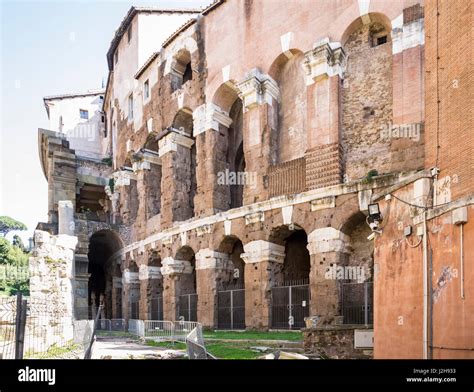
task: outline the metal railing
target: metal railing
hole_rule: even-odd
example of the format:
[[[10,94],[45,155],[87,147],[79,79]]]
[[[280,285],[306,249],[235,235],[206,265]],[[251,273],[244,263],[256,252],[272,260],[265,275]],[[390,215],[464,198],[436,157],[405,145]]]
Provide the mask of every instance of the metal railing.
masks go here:
[[[128,322],[128,332],[146,339],[161,341],[171,341],[186,342],[187,335],[195,328],[201,326],[201,324],[197,322],[181,321],[151,320],[142,320],[130,319]]]

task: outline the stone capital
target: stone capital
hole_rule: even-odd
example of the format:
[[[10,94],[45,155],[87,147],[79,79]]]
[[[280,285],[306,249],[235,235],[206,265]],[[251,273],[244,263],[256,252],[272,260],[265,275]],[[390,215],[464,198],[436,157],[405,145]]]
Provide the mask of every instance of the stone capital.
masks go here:
[[[161,274],[164,276],[166,275],[170,275],[189,274],[193,272],[193,267],[189,261],[173,259],[172,257],[167,257],[162,260]]]
[[[243,259],[246,264],[251,263],[257,263],[267,261],[279,263],[283,263],[285,256],[285,247],[274,243],[261,240],[257,240],[244,245],[244,252],[246,253],[241,254],[241,258]]]
[[[177,146],[179,145],[186,148],[190,149],[194,143],[193,139],[176,132],[172,131],[161,139],[159,141],[159,158],[168,152],[177,151]]]
[[[195,136],[207,131],[208,130],[212,130],[219,131],[219,124],[227,128],[232,124],[232,119],[230,118],[228,113],[216,105],[212,103],[208,103],[200,106],[194,110],[193,115],[193,135]]]
[[[158,153],[154,151],[144,149],[134,155],[135,159],[132,165],[133,172],[135,173],[141,170],[151,170],[151,164],[161,165],[161,161],[160,157]]]
[[[313,230],[308,236],[308,243],[307,248],[311,256],[312,255],[321,253],[332,252],[337,252],[348,253],[349,249],[350,237],[338,230],[332,227],[327,227]]]
[[[244,108],[248,110],[254,106],[266,103],[272,105],[273,99],[279,101],[280,94],[277,82],[268,75],[262,73],[256,67],[248,73],[243,81],[237,84],[237,88],[239,91],[239,97],[242,99]]]
[[[130,181],[132,180],[136,180],[136,176],[132,171],[128,170],[121,170],[117,171],[112,174],[114,181],[114,186],[117,188],[124,186],[130,186]]]
[[[113,277],[113,288],[122,288],[122,278],[120,277]]]
[[[208,248],[201,250],[195,254],[196,262],[196,270],[213,269],[232,269],[232,263],[228,254],[214,251]]]
[[[345,61],[346,55],[339,43],[330,43],[328,39],[324,39],[317,43],[313,49],[305,53],[305,59],[303,63],[303,67],[307,76],[306,84],[310,85],[317,81],[326,77],[329,77],[337,75],[342,78],[345,66]]]
[[[139,281],[139,273],[137,272],[132,272],[127,269],[124,270],[124,271],[122,280],[123,284],[131,284],[138,283]]]
[[[159,279],[162,278],[161,269],[161,267],[155,266],[150,266],[143,264],[142,264],[139,269],[139,280]]]

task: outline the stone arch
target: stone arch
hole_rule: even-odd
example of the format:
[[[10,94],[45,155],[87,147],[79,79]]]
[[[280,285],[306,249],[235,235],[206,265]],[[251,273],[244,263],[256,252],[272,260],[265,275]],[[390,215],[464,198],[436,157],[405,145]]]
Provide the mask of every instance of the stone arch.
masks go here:
[[[226,113],[229,113],[234,103],[238,98],[238,90],[236,86],[238,84],[232,80],[222,84],[218,87],[213,95],[212,103],[218,107]]]
[[[218,248],[218,252],[224,253],[228,255],[232,263],[227,279],[222,279],[221,285],[224,290],[229,290],[239,288],[244,288],[245,276],[245,264],[240,255],[244,253],[243,242],[236,236],[230,235],[223,238]]]
[[[347,262],[344,268],[344,275],[340,278],[341,288],[340,297],[341,313],[344,324],[358,324],[373,323],[373,295],[374,261],[374,241],[367,238],[372,232],[366,221],[366,216],[361,212],[357,212],[349,217],[345,223],[341,226],[341,231],[348,236],[349,242],[347,258]],[[367,309],[367,320],[365,320],[366,315],[363,310]]]
[[[185,48],[181,48],[176,52],[172,58],[171,63],[171,80],[172,92],[182,88],[187,82],[193,80],[193,67],[192,63],[191,54],[189,50]]]
[[[101,229],[94,232],[89,238],[88,255],[88,272],[90,275],[88,283],[88,291],[87,300],[88,306],[95,308],[101,304],[103,305],[105,318],[111,318],[113,306],[113,299],[114,278],[117,274],[117,254],[123,247],[123,243],[119,235],[114,231],[105,229]]]
[[[161,161],[159,154],[158,143],[154,134],[149,134],[143,146],[136,155],[137,161],[134,165],[134,170],[139,169],[143,170],[142,177],[142,187],[146,194],[146,218],[147,220],[157,215],[161,212],[161,188],[162,170]]]
[[[270,67],[269,74],[278,84],[280,95],[278,106],[278,110],[275,114],[277,126],[276,135],[272,140],[273,144],[272,149],[274,155],[278,163],[286,162],[304,156],[306,148],[306,111],[306,77],[303,66],[305,58],[304,53],[300,50],[296,49],[293,49],[281,54],[275,59]]]
[[[193,249],[189,246],[185,245],[178,249],[175,256],[175,260],[184,262],[184,273],[180,277],[179,291],[179,295],[194,294],[196,293],[196,268],[195,253]]]
[[[225,201],[222,209],[236,208],[243,206],[243,197],[245,182],[247,177],[246,168],[244,142],[244,131],[243,127],[244,119],[244,114],[243,102],[239,96],[235,83],[229,82],[220,86],[216,91],[213,98],[213,104],[217,106],[217,110],[222,110],[223,114],[229,117],[228,122],[231,124],[227,127],[221,124],[218,129],[224,136],[223,141],[219,147],[226,159],[220,166],[216,168],[219,174],[218,181],[219,185],[227,189],[222,192],[225,196]]]
[[[177,133],[176,138],[178,151],[177,152],[183,169],[180,171],[182,176],[179,180],[179,192],[183,194],[178,195],[182,200],[182,204],[180,207],[180,216],[175,219],[179,221],[189,219],[194,216],[194,199],[197,192],[197,176],[196,172],[197,166],[197,155],[195,139],[193,135],[193,118],[192,111],[188,108],[182,108],[175,115],[172,124],[172,132]]]
[[[386,31],[388,35],[390,35],[392,23],[389,17],[382,13],[377,12],[373,13],[369,13],[361,16],[357,18],[352,22],[349,25],[343,32],[337,41],[339,41],[344,48],[351,34],[363,27],[365,25],[370,25],[375,23],[383,26]]]
[[[285,247],[285,252],[284,261],[280,271],[275,281],[280,284],[285,283],[289,283],[308,284],[311,266],[310,263],[310,255],[307,247],[308,243],[308,237],[306,231],[300,226],[296,224],[290,225],[283,225],[272,229],[269,237],[269,241]]]
[[[341,90],[342,114],[342,128],[341,143],[344,167],[345,182],[362,178],[371,170],[377,170],[379,174],[390,171],[391,139],[381,137],[381,130],[389,126],[393,119],[393,95],[392,91],[393,77],[393,62],[392,45],[390,37],[391,25],[390,20],[384,14],[372,13],[363,17],[358,18],[347,27],[340,40],[346,57],[343,86]],[[378,154],[366,154],[369,149],[375,150]],[[377,42],[382,37],[386,37],[386,41]]]

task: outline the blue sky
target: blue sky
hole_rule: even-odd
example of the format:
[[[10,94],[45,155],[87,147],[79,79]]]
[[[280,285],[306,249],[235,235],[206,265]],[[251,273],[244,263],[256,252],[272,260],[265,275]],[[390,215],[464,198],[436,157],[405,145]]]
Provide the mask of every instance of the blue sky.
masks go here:
[[[79,92],[101,87],[102,80],[106,81],[108,72],[105,55],[113,35],[131,5],[148,5],[168,7],[196,7],[207,5],[210,1],[189,0],[177,1],[14,1],[0,0],[0,72],[1,76],[0,117],[0,215],[8,215],[25,223],[28,227],[28,232],[19,233],[25,240],[32,235],[38,221],[47,221],[47,183],[40,166],[37,144],[37,128],[48,128],[48,121],[42,98],[44,96],[72,92]]]

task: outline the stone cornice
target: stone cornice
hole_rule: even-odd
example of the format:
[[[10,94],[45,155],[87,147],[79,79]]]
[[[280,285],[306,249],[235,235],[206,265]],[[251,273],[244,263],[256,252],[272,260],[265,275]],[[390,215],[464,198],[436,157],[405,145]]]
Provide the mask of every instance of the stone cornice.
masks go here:
[[[237,88],[239,91],[239,97],[242,99],[244,108],[249,109],[256,105],[260,105],[265,103],[272,105],[273,100],[279,101],[280,94],[277,82],[273,80],[270,76],[262,73],[256,68],[248,73],[243,81],[237,84]]]
[[[189,137],[183,135],[172,131],[161,139],[159,141],[159,156],[161,157],[168,152],[177,151],[177,146],[179,145],[186,148],[190,149],[194,143],[193,139]]]
[[[219,124],[227,128],[232,124],[232,120],[226,112],[216,105],[212,103],[208,103],[200,106],[193,112],[193,135],[195,136],[200,134],[208,130],[212,130],[219,131]]]
[[[257,240],[244,245],[244,253],[240,255],[242,259],[246,264],[253,263],[257,263],[265,261],[280,263],[284,263],[285,253],[285,247],[277,244],[261,240]]]
[[[337,43],[330,43],[328,38],[317,43],[313,49],[305,53],[305,59],[303,66],[307,76],[306,84],[310,85],[317,81],[326,77],[329,77],[337,75],[342,78],[345,66],[345,60],[346,56],[342,47]]]

